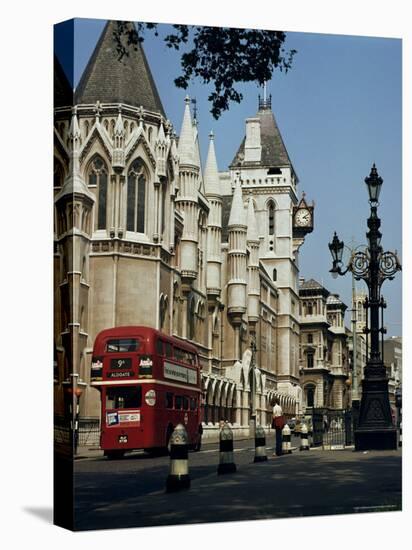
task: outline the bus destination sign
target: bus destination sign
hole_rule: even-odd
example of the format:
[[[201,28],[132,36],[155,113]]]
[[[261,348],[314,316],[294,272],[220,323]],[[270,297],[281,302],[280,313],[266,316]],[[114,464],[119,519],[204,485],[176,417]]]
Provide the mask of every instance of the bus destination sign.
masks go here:
[[[131,377],[133,373],[130,371],[121,372],[119,371],[117,371],[112,372],[108,372],[107,375],[108,378],[124,378]]]
[[[165,378],[179,381],[188,384],[197,385],[197,373],[195,370],[187,368],[186,367],[165,361],[164,364],[164,374]]]

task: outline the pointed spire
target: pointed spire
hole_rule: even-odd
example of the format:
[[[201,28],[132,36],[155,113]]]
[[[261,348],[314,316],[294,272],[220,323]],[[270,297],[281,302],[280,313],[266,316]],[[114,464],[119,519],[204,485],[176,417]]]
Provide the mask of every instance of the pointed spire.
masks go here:
[[[118,21],[108,21],[103,31],[76,90],[75,97],[76,104],[95,104],[98,99],[102,103],[123,103],[138,107],[142,105],[144,109],[164,115],[164,110],[142,46],[139,42],[128,47],[128,54],[119,59],[115,35],[118,30]],[[125,22],[126,31],[135,30],[134,23]]]
[[[180,164],[188,164],[195,165],[195,146],[193,128],[191,117],[190,108],[190,100],[189,96],[186,96],[185,101],[185,108],[181,130],[179,138],[178,152],[179,154]]]
[[[209,145],[208,154],[205,167],[204,175],[204,179],[205,191],[206,195],[221,195],[220,187],[220,183],[214,145],[214,135],[212,130],[209,135]]]
[[[238,179],[235,181],[235,185],[232,202],[229,219],[228,227],[236,225],[241,225],[246,226],[245,211],[243,203],[242,194],[242,190],[240,186],[240,182]]]
[[[125,135],[123,121],[120,108],[118,116],[115,126],[114,131],[114,144],[113,157],[112,164],[115,171],[120,171],[124,169],[125,163],[124,139]]]
[[[258,230],[254,206],[252,197],[250,197],[248,202],[247,221],[247,241],[249,242],[253,241],[254,242],[259,242]]]
[[[157,139],[156,141],[160,143],[166,141],[165,133],[164,132],[163,121],[161,121],[159,130],[158,134]]]
[[[61,190],[55,198],[56,202],[62,197],[75,193],[80,193],[87,196],[93,200],[94,200],[93,194],[89,191],[85,182],[80,172],[79,154],[81,142],[81,135],[78,120],[76,107],[74,107],[72,111],[72,117],[69,129],[69,136],[71,144],[70,157],[69,172],[67,177]]]
[[[193,126],[194,146],[194,155],[195,165],[200,167],[201,168],[200,148],[199,141],[199,137],[196,118],[193,121]]]
[[[114,130],[115,137],[116,136],[123,137],[124,133],[124,129],[123,120],[121,115],[121,111],[119,109],[119,112]]]
[[[72,147],[73,151],[78,150],[80,143],[80,129],[79,127],[76,108],[73,109],[72,117],[69,129],[69,138],[74,141],[73,142]]]

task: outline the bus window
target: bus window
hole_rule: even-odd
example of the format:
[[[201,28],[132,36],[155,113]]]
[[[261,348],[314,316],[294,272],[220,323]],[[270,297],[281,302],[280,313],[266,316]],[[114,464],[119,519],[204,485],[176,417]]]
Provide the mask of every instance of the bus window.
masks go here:
[[[141,406],[141,386],[134,387],[107,387],[106,392],[106,409],[123,409],[139,407]]]
[[[182,349],[175,347],[174,350],[174,356],[176,360],[183,362],[185,361],[185,353]]]
[[[175,409],[180,410],[182,409],[182,396],[177,396],[176,394],[175,399]]]
[[[138,340],[129,338],[125,338],[123,339],[113,339],[108,341],[106,347],[106,352],[128,352],[137,351],[140,346],[140,342]]]
[[[196,403],[196,398],[190,398],[190,410],[196,410],[196,406],[197,402]]]
[[[189,408],[189,401],[187,397],[184,397],[182,398],[183,402],[183,408],[184,410],[188,410]]]
[[[156,345],[156,353],[159,355],[163,356],[164,354],[164,348],[163,344],[164,344],[162,340],[158,339],[157,338]]]
[[[171,409],[173,409],[173,393],[169,392],[166,392],[166,408]]]
[[[173,358],[173,349],[171,344],[167,342],[165,342],[165,354],[167,358]]]

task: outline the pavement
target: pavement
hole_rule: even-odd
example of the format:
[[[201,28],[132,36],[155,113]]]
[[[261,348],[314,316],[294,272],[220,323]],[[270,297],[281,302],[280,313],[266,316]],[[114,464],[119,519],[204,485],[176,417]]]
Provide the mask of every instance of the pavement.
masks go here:
[[[332,450],[313,449],[309,452],[298,451],[279,457],[273,457],[269,446],[267,462],[253,463],[254,451],[248,440],[236,444],[234,457],[238,470],[233,474],[217,475],[218,451],[215,446],[189,455],[190,489],[175,493],[165,493],[165,483],[169,468],[169,459],[165,457],[152,459],[137,453],[119,461],[108,461],[104,458],[92,458],[77,461],[75,466],[76,530],[134,527],[293,517],[402,510],[402,451],[378,451],[356,452],[351,448]]]
[[[77,453],[73,459],[78,460],[84,459],[103,457],[104,453],[100,448],[92,447],[78,447]],[[238,439],[234,441],[234,447],[239,446],[248,445],[248,448],[254,445],[254,440],[249,438],[242,439]],[[202,449],[205,450],[213,449],[218,450],[219,446],[218,442],[206,442],[202,444]],[[300,443],[300,438],[301,437],[297,436],[292,438],[291,442],[292,448],[291,446],[292,451],[298,450]],[[267,446],[266,449],[268,453],[273,452],[273,446]],[[141,454],[141,451],[132,451],[127,454]]]

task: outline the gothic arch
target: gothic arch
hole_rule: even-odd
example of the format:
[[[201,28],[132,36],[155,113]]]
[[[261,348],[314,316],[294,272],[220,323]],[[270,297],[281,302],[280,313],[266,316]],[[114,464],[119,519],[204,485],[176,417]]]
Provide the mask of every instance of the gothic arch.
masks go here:
[[[53,176],[54,176],[53,180],[53,184],[55,188],[59,188],[63,186],[65,175],[64,167],[63,164],[60,159],[56,156],[54,156]]]
[[[138,233],[147,233],[147,224],[148,210],[147,206],[148,200],[149,171],[147,165],[139,155],[131,161],[127,167],[126,186],[126,229],[131,232]]]
[[[312,381],[306,381],[303,388],[304,403],[305,407],[315,407],[316,405],[316,400],[317,386],[316,382]]]
[[[94,228],[97,230],[103,230],[107,229],[108,211],[109,175],[108,163],[101,154],[95,152],[91,157],[86,166],[86,180],[88,187],[95,188],[96,201],[94,207]]]

